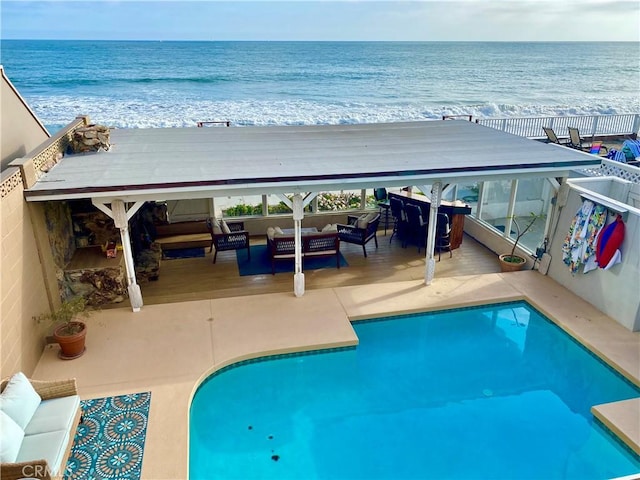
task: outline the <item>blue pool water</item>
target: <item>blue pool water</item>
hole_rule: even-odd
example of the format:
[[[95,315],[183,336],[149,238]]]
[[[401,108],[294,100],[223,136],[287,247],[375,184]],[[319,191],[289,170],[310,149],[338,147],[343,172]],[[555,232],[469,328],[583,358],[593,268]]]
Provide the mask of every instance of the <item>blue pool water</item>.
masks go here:
[[[269,479],[406,479],[413,478],[458,479],[603,479],[640,472],[640,460],[603,429],[590,414],[590,406],[640,396],[640,390],[618,375],[524,302],[407,316],[353,324],[360,341],[356,348],[306,355],[276,357],[265,361],[248,362],[222,370],[203,383],[195,395],[190,412],[190,479]]]

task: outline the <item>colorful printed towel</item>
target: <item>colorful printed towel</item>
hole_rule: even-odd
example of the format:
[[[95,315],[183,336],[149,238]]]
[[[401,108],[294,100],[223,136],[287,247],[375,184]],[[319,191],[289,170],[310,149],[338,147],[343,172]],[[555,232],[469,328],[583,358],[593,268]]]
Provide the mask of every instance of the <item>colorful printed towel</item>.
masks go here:
[[[595,261],[595,242],[599,233],[606,221],[607,211],[605,207],[595,204],[588,200],[584,200],[583,204],[577,212],[570,227],[562,248],[564,262],[569,268],[572,274],[576,274],[581,265],[585,265],[585,273],[598,267]]]

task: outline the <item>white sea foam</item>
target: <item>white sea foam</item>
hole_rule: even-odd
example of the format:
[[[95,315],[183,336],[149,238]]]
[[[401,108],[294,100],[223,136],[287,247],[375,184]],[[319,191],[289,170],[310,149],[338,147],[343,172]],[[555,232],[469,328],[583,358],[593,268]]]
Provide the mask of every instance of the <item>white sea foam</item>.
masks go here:
[[[348,102],[342,103],[324,103],[301,100],[284,101],[207,101],[162,103],[133,100],[121,101],[92,97],[49,96],[45,97],[32,96],[27,101],[45,125],[65,125],[78,115],[89,115],[91,121],[119,128],[194,127],[198,121],[224,120],[238,126],[261,125],[300,125],[373,123],[440,119],[444,115],[471,115],[475,118],[527,117],[637,113],[640,109],[640,100],[633,101],[611,98],[606,102],[588,101],[580,105],[487,104],[438,106],[415,104],[383,104]]]

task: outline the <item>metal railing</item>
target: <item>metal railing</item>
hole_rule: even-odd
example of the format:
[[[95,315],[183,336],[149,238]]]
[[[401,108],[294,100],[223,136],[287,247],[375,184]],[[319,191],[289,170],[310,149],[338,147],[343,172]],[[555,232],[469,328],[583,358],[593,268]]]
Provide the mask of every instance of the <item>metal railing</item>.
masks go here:
[[[559,137],[568,137],[568,126],[579,128],[581,136],[588,137],[615,135],[637,135],[640,130],[640,114],[623,114],[617,115],[566,116],[554,117],[526,117],[493,119],[475,119],[476,123],[517,135],[532,138],[546,138],[542,127],[552,127]]]

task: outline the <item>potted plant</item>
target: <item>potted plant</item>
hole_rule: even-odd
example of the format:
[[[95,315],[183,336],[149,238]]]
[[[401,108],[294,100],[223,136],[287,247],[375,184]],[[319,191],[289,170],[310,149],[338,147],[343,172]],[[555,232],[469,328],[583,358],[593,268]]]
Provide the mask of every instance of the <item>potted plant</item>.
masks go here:
[[[532,227],[537,220],[542,215],[537,215],[531,212],[528,222],[524,228],[521,228],[515,216],[511,217],[516,229],[516,237],[512,248],[510,254],[503,254],[499,256],[499,259],[502,272],[508,272],[521,270],[526,263],[526,259],[520,256],[515,254],[516,249],[520,240]]]
[[[69,300],[64,300],[58,308],[49,313],[43,313],[33,318],[38,322],[42,322],[46,321],[54,323],[53,338],[60,346],[59,358],[68,360],[77,358],[83,354],[85,350],[85,340],[87,328],[86,324],[80,318],[86,318],[91,314],[91,310],[87,310],[87,303],[85,298],[81,297],[76,297]]]

